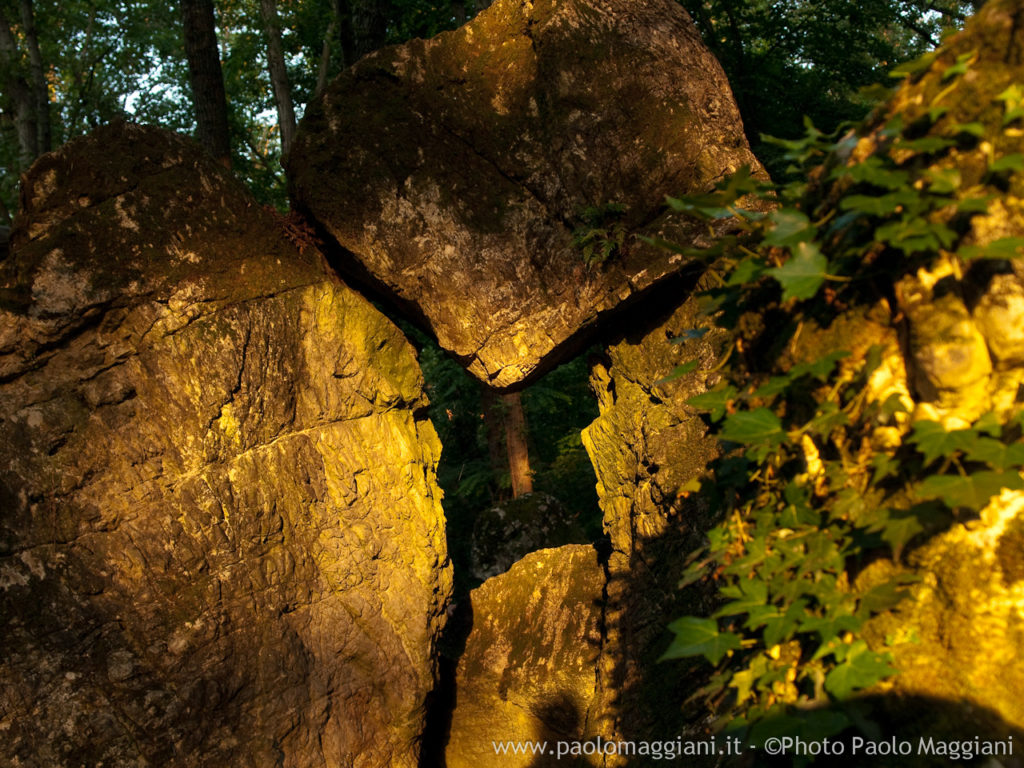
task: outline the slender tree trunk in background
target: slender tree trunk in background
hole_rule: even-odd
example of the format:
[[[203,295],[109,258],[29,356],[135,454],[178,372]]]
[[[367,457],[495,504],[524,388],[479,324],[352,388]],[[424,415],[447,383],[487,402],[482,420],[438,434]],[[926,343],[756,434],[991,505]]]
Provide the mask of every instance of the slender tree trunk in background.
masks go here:
[[[475,0],[475,4],[477,12],[484,10],[490,6],[492,0]]]
[[[393,14],[391,0],[337,0],[335,5],[343,56],[343,66],[348,67],[367,54],[383,46],[387,39],[387,26]]]
[[[326,86],[329,75],[330,65],[331,43],[333,37],[335,33],[336,24],[336,20],[332,20],[325,35],[320,58],[316,85],[313,94],[314,98],[320,94]]]
[[[32,0],[21,0],[20,6],[23,29],[30,63],[31,79],[31,87],[34,100],[38,150],[39,154],[49,152],[52,148],[51,126],[49,116],[49,92],[36,30]]]
[[[352,0],[352,26],[354,38],[354,52],[356,60],[381,47],[386,43],[388,23],[392,16],[392,5],[391,0]]]
[[[181,0],[181,10],[185,45],[197,122],[197,138],[201,145],[223,164],[230,167],[230,142],[228,125],[226,96],[215,28],[214,6],[212,0]]]
[[[338,25],[338,32],[342,62],[342,69],[349,67],[355,62],[354,43],[354,37],[352,25],[352,13],[351,0],[336,0],[335,5],[336,20]]]
[[[19,146],[19,170],[26,170],[39,154],[39,135],[34,98],[28,83],[18,71],[18,63],[20,55],[9,21],[0,8],[0,68],[4,76],[2,87],[5,106],[9,111],[14,124]]]
[[[505,408],[505,434],[513,497],[517,498],[533,491],[533,485],[527,443],[527,426],[520,393],[502,394],[501,398]]]
[[[530,469],[527,439],[527,424],[520,393],[499,395],[485,387],[481,397],[490,462],[495,474],[500,475],[507,469],[510,475],[513,498],[533,491],[532,474]]]
[[[464,0],[452,0],[451,9],[452,14],[457,26],[462,26],[467,20],[466,6]]]
[[[268,40],[268,67],[277,112],[283,156],[289,151],[296,129],[296,120],[284,56],[276,0],[261,0],[261,12]]]

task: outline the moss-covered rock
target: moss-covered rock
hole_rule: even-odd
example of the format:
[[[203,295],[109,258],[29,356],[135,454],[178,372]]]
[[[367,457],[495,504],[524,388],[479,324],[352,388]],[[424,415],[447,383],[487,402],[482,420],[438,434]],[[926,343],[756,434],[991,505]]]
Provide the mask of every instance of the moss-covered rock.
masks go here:
[[[314,248],[297,249],[284,229],[190,141],[154,129],[124,125],[107,127],[39,160],[25,179],[11,256],[0,265],[0,620],[0,706],[5,759],[9,764],[60,766],[416,766],[425,695],[435,686],[434,646],[451,586],[435,470],[440,445],[423,411],[422,381],[412,348],[397,329],[365,300],[325,273]]]
[[[338,261],[385,290],[429,326],[441,344],[483,381],[501,389],[517,385],[559,362],[559,356],[580,347],[580,333],[598,317],[685,266],[683,258],[635,239],[633,233],[665,236],[682,243],[705,242],[707,225],[664,216],[664,196],[704,191],[742,165],[761,168],[747,147],[737,109],[724,75],[679,4],[668,0],[639,3],[628,0],[499,0],[459,30],[375,52],[344,73],[307,110],[288,161],[292,199],[348,251]],[[585,256],[587,241],[608,247],[606,261],[587,267]]]

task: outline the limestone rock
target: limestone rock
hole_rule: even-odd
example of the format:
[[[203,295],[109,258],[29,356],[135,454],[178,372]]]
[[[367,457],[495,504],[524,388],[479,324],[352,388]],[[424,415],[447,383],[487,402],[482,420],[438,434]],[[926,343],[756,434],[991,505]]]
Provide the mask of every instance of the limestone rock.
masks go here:
[[[580,740],[586,737],[589,712],[595,692],[600,636],[604,574],[593,548],[585,545],[572,545],[537,551],[523,558],[504,574],[490,579],[469,595],[472,605],[472,629],[457,668],[456,693],[457,697],[446,754],[447,768],[485,768],[489,766],[539,766],[573,764],[531,754],[497,754],[493,742],[535,741]]]
[[[683,681],[678,668],[665,669],[656,661],[667,645],[667,624],[676,617],[705,611],[704,594],[678,591],[678,582],[688,555],[700,547],[711,513],[687,490],[717,454],[717,442],[707,434],[701,419],[684,401],[716,382],[714,372],[728,343],[719,330],[681,341],[687,332],[703,325],[695,300],[688,299],[674,307],[651,308],[642,322],[607,345],[605,362],[592,367],[591,383],[599,399],[600,415],[583,433],[583,442],[594,464],[605,531],[611,539],[600,685],[592,717],[595,731],[607,740],[658,740],[665,734],[683,732],[682,700],[701,684]],[[671,381],[663,381],[679,364],[697,359],[699,368]],[[635,762],[609,757],[605,765],[648,764]]]
[[[558,499],[549,494],[535,492],[501,503],[478,514],[473,527],[471,550],[471,569],[473,577],[482,581],[505,572],[517,561],[530,552],[573,543],[586,543],[587,537],[580,524],[574,521]]]
[[[977,522],[958,524],[911,555],[910,564],[923,580],[913,588],[913,595],[890,614],[880,616],[869,627],[869,639],[880,645],[888,640],[900,673],[892,682],[889,689],[904,697],[913,695],[930,701],[954,703],[973,713],[978,726],[992,728],[993,724],[1018,731],[1024,726],[1024,707],[1019,692],[1024,684],[1024,668],[1019,662],[1019,649],[1024,641],[1024,493],[1005,491],[982,510]],[[964,733],[963,723],[950,720],[961,715],[951,708],[933,707],[932,733]],[[877,573],[866,573],[863,582],[882,581],[892,570],[881,563]]]
[[[9,258],[0,264],[0,634],[0,727],[6,764],[61,766],[415,766],[425,697],[434,684],[433,649],[451,584],[435,470],[440,445],[428,420],[414,352],[398,330],[359,295],[325,274],[314,249],[297,250],[281,226],[189,141],[154,129],[124,125],[107,127],[39,160],[27,176]]]
[[[1017,692],[1024,683],[1016,653],[1024,636],[1021,546],[1024,541],[1024,496],[1006,489],[983,508],[973,510],[978,519],[954,521],[948,529],[917,542],[903,563],[879,563],[861,578],[869,584],[895,569],[909,569],[922,580],[892,615],[876,617],[868,631],[879,647],[888,639],[899,674],[885,687],[890,696],[919,697],[932,702],[933,732],[965,733],[963,725],[934,703],[954,702],[973,717],[971,734],[987,728],[1003,732],[1024,729],[1024,710]],[[907,334],[907,389],[914,401],[913,418],[940,421],[949,429],[961,428],[990,411],[1010,420],[1020,409],[1024,370],[1021,339],[1024,322],[1024,263],[1019,251],[1014,259],[981,259],[966,263],[956,258],[939,258],[931,269],[908,276],[897,289],[895,310],[902,316],[890,324]],[[940,93],[949,110],[926,131],[928,136],[949,135],[950,126],[977,121],[981,140],[951,148],[936,165],[955,169],[959,182],[956,198],[997,190],[985,212],[970,218],[964,241],[984,253],[993,242],[1024,236],[1024,172],[988,173],[991,159],[1024,152],[1024,140],[1016,121],[1004,121],[1009,104],[1000,100],[1024,78],[1024,8],[1011,0],[992,0],[970,21],[964,31],[946,41],[931,64],[897,90],[856,148],[860,156],[885,151],[881,124],[898,111],[907,126],[920,119]],[[970,60],[965,75],[951,79],[945,74],[956,60]]]
[[[761,172],[747,145],[728,83],[681,6],[671,0],[536,0],[498,0],[462,29],[375,52],[341,75],[307,111],[288,161],[292,199],[348,251],[339,260],[420,317],[448,350],[479,378],[497,388],[514,387],[558,362],[559,354],[582,344],[580,333],[597,319],[686,265],[682,257],[636,240],[633,234],[661,235],[681,244],[705,242],[707,226],[666,216],[664,196],[704,191],[743,164]],[[615,252],[602,263],[588,267],[574,235]]]

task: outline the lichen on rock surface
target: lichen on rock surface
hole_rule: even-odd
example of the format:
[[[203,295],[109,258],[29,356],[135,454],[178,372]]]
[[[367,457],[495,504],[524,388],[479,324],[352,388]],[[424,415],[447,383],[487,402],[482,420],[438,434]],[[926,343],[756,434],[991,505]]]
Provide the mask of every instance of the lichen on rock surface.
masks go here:
[[[159,130],[123,124],[106,127],[38,160],[25,180],[10,256],[0,266],[0,720],[5,759],[19,765],[316,766],[416,766],[425,695],[435,686],[434,646],[452,584],[435,472],[440,446],[424,411],[421,376],[411,347],[395,326],[357,294],[325,272],[314,249],[297,250],[268,213],[191,142]]]
[[[665,196],[702,192],[742,166],[761,167],[749,151],[728,82],[680,4],[667,0],[639,3],[628,0],[498,0],[462,29],[375,52],[344,73],[308,108],[288,160],[292,199],[347,251],[338,260],[422,319],[443,346],[484,382],[499,389],[518,386],[545,371],[578,346],[594,320],[687,266],[684,258],[632,237],[637,233],[668,238],[683,244],[707,242],[707,225],[664,213]],[[621,211],[605,262],[587,266],[579,243],[599,228],[602,212]]]

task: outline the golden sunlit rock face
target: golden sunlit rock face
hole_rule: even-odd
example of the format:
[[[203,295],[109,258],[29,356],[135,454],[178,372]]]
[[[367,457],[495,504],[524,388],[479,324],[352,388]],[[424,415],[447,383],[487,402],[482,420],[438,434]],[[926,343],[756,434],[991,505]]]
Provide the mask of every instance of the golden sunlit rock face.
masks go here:
[[[534,755],[509,755],[496,752],[493,741],[581,740],[595,736],[592,707],[599,677],[598,662],[602,644],[602,594],[605,578],[594,547],[586,545],[569,545],[530,553],[507,572],[492,578],[470,594],[473,626],[459,664],[456,679],[457,702],[445,755],[447,768],[475,768],[538,765]]]
[[[0,270],[0,625],[0,696],[5,760],[27,765],[308,766],[415,766],[425,697],[434,684],[433,650],[451,585],[435,471],[440,445],[423,412],[422,380],[412,349],[397,329],[360,296],[322,271],[316,250],[294,246],[282,226],[190,142],[153,129],[112,125],[39,161],[27,177],[11,255]]]
[[[743,165],[761,169],[748,147],[728,82],[681,6],[671,0],[574,0],[526,2],[499,0],[459,30],[375,52],[341,75],[307,110],[288,160],[291,198],[350,253],[338,253],[338,264],[369,280],[412,311],[475,376],[498,389],[521,385],[581,346],[569,341],[602,315],[687,265],[682,257],[635,239],[634,233],[666,237],[682,244],[708,243],[708,226],[665,215],[664,196],[703,192]]]
[[[1024,502],[1020,493],[1006,490],[978,512],[977,519],[956,524],[910,555],[910,564],[923,581],[894,615],[879,618],[872,630],[877,639],[895,640],[894,661],[901,672],[888,687],[891,692],[966,704],[976,709],[978,722],[994,715],[1015,728],[1024,727],[1024,669],[1018,659],[1024,635]],[[1024,267],[1021,260],[980,260],[967,265],[951,256],[895,285],[893,316],[900,314],[905,338],[902,360],[891,368],[905,371],[906,378],[894,377],[891,384],[912,397],[912,418],[940,421],[949,429],[961,428],[989,411],[1003,416],[1020,407],[1024,365]],[[1024,134],[1017,121],[1005,121],[1013,86],[1024,83],[1024,11],[1017,2],[995,0],[969,21],[966,30],[946,43],[930,67],[898,90],[882,112],[882,120],[901,112],[904,124],[910,125],[930,109],[946,108],[945,117],[931,132],[938,135],[950,125],[976,123],[981,130],[979,140],[953,149],[935,170],[956,169],[961,199],[984,194],[994,180],[986,171],[992,158],[1024,152]],[[983,250],[999,239],[1024,236],[1024,173],[1013,172],[996,181],[1005,191],[989,200],[986,212],[972,219],[967,242]],[[946,73],[960,56],[968,62],[966,74],[951,80]],[[875,134],[863,139],[854,152],[864,154],[877,151]]]

